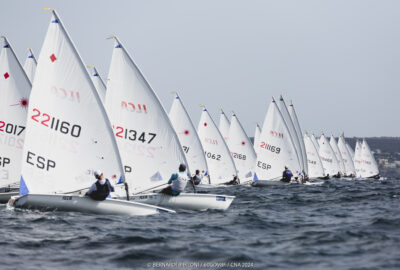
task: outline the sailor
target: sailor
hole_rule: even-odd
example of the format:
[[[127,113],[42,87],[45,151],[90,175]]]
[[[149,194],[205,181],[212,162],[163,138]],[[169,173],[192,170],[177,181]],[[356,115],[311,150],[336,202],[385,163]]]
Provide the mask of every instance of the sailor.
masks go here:
[[[293,175],[291,171],[288,169],[289,168],[285,166],[285,170],[283,172],[281,181],[286,182],[290,182]]]
[[[329,180],[330,176],[329,173],[327,175],[323,177],[319,177],[319,179],[325,180]]]
[[[196,174],[191,178],[191,181],[193,185],[199,185],[201,182],[202,178],[200,174],[200,170],[196,170]]]
[[[177,173],[172,174],[168,182],[169,186],[160,191],[160,193],[173,196],[178,196],[181,192],[185,190],[188,179],[185,170],[186,172],[186,165],[184,164],[180,164],[179,168],[179,172]]]
[[[332,176],[334,178],[341,178],[341,174],[339,171],[337,174]]]
[[[234,179],[228,182],[224,183],[224,185],[238,185],[240,183],[238,178],[237,175],[234,175],[233,178]]]
[[[106,179],[101,171],[98,170],[94,172],[94,175],[97,180],[90,188],[88,192],[84,195],[88,196],[94,200],[101,201],[105,200],[108,196],[109,196],[110,192],[114,192],[114,187],[113,187],[108,179]]]

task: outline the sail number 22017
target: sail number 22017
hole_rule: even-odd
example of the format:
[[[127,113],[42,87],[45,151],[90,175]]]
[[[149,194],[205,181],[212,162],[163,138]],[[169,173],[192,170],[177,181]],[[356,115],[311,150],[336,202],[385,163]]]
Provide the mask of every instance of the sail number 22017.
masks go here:
[[[15,125],[11,123],[5,123],[4,121],[0,121],[0,132],[4,132],[9,134],[16,135],[18,136],[22,134],[22,133],[25,129],[25,126]]]

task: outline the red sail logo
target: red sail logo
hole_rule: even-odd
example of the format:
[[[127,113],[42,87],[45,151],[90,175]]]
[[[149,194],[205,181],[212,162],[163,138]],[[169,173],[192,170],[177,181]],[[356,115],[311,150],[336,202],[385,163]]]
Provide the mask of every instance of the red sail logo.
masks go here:
[[[121,108],[130,112],[145,113],[147,113],[147,106],[143,104],[134,104],[130,102],[122,101],[121,102]]]

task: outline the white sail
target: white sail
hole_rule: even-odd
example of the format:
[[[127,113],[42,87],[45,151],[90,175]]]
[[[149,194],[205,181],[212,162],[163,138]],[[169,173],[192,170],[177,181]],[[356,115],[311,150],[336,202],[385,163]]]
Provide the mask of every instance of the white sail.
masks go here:
[[[107,84],[106,101],[106,107],[111,119],[118,145],[125,169],[126,179],[134,193],[155,187],[167,183],[172,173],[176,172],[180,163],[187,164],[181,145],[170,121],[168,116],[155,93],[120,41],[115,37],[114,46]]]
[[[258,149],[257,146],[258,146],[260,138],[261,130],[260,125],[259,127],[258,122],[256,125],[254,139],[254,149],[256,152],[257,155],[258,153],[257,154]]]
[[[325,175],[322,162],[318,153],[318,151],[308,135],[309,134],[304,134],[304,142],[307,155],[308,165],[308,176],[311,178],[315,178],[324,177]]]
[[[331,135],[330,140],[330,142],[329,142],[333,150],[339,165],[340,171],[343,175],[345,173],[345,169],[344,162],[338,147],[336,140],[333,135]]]
[[[310,138],[312,142],[318,151],[319,151],[320,146],[319,145],[318,141],[316,139],[315,135],[313,134],[312,133]]]
[[[279,99],[278,107],[280,111],[288,129],[289,133],[292,138],[295,148],[295,152],[299,161],[300,161],[301,171],[303,171],[305,167],[301,152],[301,149],[298,135],[297,134],[294,124],[291,117],[290,116],[288,109],[282,96],[280,96],[280,101]]]
[[[347,147],[345,139],[343,134],[342,133],[339,137],[338,142],[338,146],[344,165],[345,170],[345,174],[348,176],[353,175],[355,176],[355,172],[354,163],[352,159],[351,155]]]
[[[228,147],[231,152],[235,165],[238,172],[238,177],[242,180],[247,178],[249,179],[253,176],[256,159],[256,154],[253,146],[249,138],[245,132],[236,115],[237,114],[233,114],[231,120],[230,128],[229,133]]]
[[[318,152],[322,162],[325,173],[330,175],[331,176],[336,175],[340,170],[339,163],[334,152],[334,151],[324,135],[322,134],[320,138],[319,139],[319,147],[320,145],[319,152]]]
[[[221,108],[221,112],[219,122],[219,130],[223,137],[225,141],[227,141],[229,136],[230,122],[222,109]]]
[[[295,148],[294,143],[284,119],[274,99],[273,99],[266,114],[260,137],[260,141],[257,147],[259,149],[256,163],[254,180],[280,180],[285,167],[286,165],[296,177],[301,171],[301,166]]]
[[[90,76],[94,85],[97,90],[103,104],[105,104],[106,89],[106,85],[105,85],[96,68],[94,67],[88,66],[90,74]]]
[[[353,158],[356,174],[356,176],[359,178],[361,178],[361,151],[362,149],[361,144],[359,140],[357,140],[356,143],[355,147],[355,151],[354,160]]]
[[[208,169],[206,160],[201,142],[196,130],[185,108],[181,99],[177,93],[176,94],[169,115],[172,124],[176,132],[186,157],[188,163],[193,173],[198,169],[202,175],[207,176],[208,174]]]
[[[232,180],[237,173],[235,165],[230,152],[226,143],[222,135],[215,124],[208,112],[206,108],[204,108],[198,125],[198,134],[202,144],[207,162],[211,184],[220,184]]]
[[[20,193],[43,194],[64,193],[87,188],[94,182],[93,170],[101,170],[106,178],[118,180],[123,176],[123,168],[109,120],[101,101],[82,60],[56,12],[52,9],[52,17],[41,51],[30,98],[23,155],[22,172],[20,187]]]
[[[27,57],[26,59],[23,67],[25,72],[29,79],[32,84],[34,78],[36,69],[37,63],[36,59],[31,49],[29,47],[28,49]]]
[[[355,153],[351,146],[346,142],[346,146],[350,154],[352,160],[354,160]]]
[[[31,88],[31,84],[16,56],[11,46],[5,37],[2,38],[4,40],[0,56],[0,187],[8,186],[19,182],[21,174],[21,169],[22,151],[24,142],[27,112],[29,96]]]
[[[371,150],[368,144],[364,138],[362,144],[361,149],[361,176],[365,178],[373,177],[379,175],[379,171],[378,166]]]
[[[307,175],[308,173],[308,164],[306,151],[304,142],[303,135],[298,119],[293,103],[291,101],[291,103],[288,109],[292,122],[293,122],[297,137],[300,144],[301,156],[304,166],[304,170]]]

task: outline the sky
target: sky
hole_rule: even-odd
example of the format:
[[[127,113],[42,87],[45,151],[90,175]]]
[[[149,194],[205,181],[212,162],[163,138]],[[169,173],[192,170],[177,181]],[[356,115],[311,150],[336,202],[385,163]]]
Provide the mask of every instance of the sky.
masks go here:
[[[42,7],[50,7],[56,9],[85,63],[96,66],[101,76],[106,81],[114,42],[105,38],[111,34],[117,35],[155,91],[168,113],[173,100],[172,91],[178,91],[196,127],[202,113],[199,104],[205,104],[217,124],[221,107],[228,116],[234,110],[249,136],[253,137],[256,122],[262,125],[272,96],[278,99],[281,93],[287,102],[293,101],[302,129],[319,135],[323,131],[326,135],[344,133],[346,137],[400,136],[399,110],[400,94],[400,0],[274,0],[217,0],[170,0],[116,1],[91,0],[45,1],[18,0],[2,2],[0,10],[0,35],[7,36],[21,62],[25,60],[27,45],[38,56],[52,15]]]

